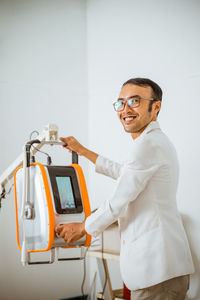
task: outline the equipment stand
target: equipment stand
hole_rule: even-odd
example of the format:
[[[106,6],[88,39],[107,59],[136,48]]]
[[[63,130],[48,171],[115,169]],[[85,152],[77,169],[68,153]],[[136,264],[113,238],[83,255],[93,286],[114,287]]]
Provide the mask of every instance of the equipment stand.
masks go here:
[[[110,277],[107,261],[109,259],[117,261],[119,261],[119,254],[109,253],[93,250],[88,250],[87,255],[87,256],[96,257],[99,268],[99,270],[101,269],[100,266],[100,259],[104,261],[103,262],[105,269],[107,280],[106,289],[105,287],[104,295],[102,295],[102,292],[96,294],[98,299],[114,300],[122,300],[123,298],[123,289],[112,290],[111,280]],[[100,275],[101,277],[101,273],[100,271]]]

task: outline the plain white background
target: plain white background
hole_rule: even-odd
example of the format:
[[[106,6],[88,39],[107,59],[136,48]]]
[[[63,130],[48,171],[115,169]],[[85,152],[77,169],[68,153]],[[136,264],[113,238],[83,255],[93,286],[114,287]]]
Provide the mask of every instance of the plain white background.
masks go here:
[[[148,77],[160,84],[163,90],[163,103],[159,118],[161,128],[170,138],[176,147],[180,163],[180,179],[177,197],[178,205],[190,243],[196,271],[191,278],[191,286],[187,299],[200,300],[199,276],[200,248],[199,230],[200,226],[199,178],[200,160],[199,126],[200,46],[199,38],[200,18],[200,2],[196,0],[122,0],[114,0],[22,1],[0,1],[0,124],[1,128],[0,173],[12,162],[21,151],[24,143],[29,137],[29,133],[35,129],[40,130],[48,123],[57,123],[60,129],[60,135],[75,135],[85,146],[114,160],[123,161],[131,143],[131,137],[123,129],[113,110],[112,105],[118,95],[123,82],[132,77]],[[77,262],[57,265],[24,269],[20,264],[20,256],[16,245],[14,211],[14,199],[13,194],[4,201],[0,214],[0,237],[1,241],[0,254],[0,278],[1,286],[0,299],[12,299],[14,294],[16,299],[58,299],[80,294],[82,265]],[[114,181],[94,173],[94,168],[83,159],[81,161],[85,171],[92,208],[98,207],[112,192]],[[116,289],[122,284],[117,263],[110,263],[112,286]],[[69,162],[69,155],[61,150],[54,151],[55,163]],[[91,259],[90,273],[91,279],[97,266],[95,260]]]

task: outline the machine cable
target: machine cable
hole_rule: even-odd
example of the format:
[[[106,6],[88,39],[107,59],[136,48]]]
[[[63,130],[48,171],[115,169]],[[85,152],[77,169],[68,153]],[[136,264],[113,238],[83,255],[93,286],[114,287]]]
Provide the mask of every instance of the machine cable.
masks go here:
[[[47,165],[51,165],[52,164],[52,160],[49,154],[43,151],[42,151],[34,146],[33,145],[32,143],[31,147],[32,147],[39,152],[46,155],[47,157]],[[39,136],[39,132],[35,130],[31,132],[30,135],[30,140],[32,140],[32,135],[35,133],[38,135],[35,137]],[[35,162],[35,156],[31,156],[32,162]]]
[[[102,260],[103,264],[105,273],[105,280],[102,293],[102,297],[103,297],[105,290],[107,282],[107,275],[104,263],[103,258],[103,253],[104,245],[104,241],[103,232],[101,233],[102,241],[102,248],[101,246]]]
[[[90,246],[87,247],[85,251],[83,259],[83,263],[84,271],[83,278],[81,286],[81,291],[83,299],[84,300],[84,295],[85,297],[84,292],[84,287],[86,276],[86,256],[88,251],[91,247],[93,245],[97,242],[96,241],[92,241],[94,242],[91,242]]]

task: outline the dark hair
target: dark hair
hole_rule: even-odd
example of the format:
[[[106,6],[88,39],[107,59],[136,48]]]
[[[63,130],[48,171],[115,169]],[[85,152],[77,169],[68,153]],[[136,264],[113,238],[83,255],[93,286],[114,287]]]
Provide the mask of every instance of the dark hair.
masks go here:
[[[158,100],[162,101],[162,90],[158,84],[157,84],[153,81],[147,78],[131,78],[122,85],[125,86],[127,84],[131,84],[141,86],[150,86],[152,89],[153,93],[152,97],[156,99],[154,100]]]

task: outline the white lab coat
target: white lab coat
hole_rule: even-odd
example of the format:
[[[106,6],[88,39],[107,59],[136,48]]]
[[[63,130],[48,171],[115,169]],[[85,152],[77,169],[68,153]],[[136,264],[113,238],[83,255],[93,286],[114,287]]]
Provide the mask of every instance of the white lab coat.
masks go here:
[[[101,232],[118,218],[121,236],[120,265],[122,279],[130,290],[135,290],[155,285],[163,281],[179,276],[194,273],[194,268],[188,242],[176,204],[176,195],[178,179],[178,163],[175,149],[167,137],[160,129],[158,122],[151,122],[146,128],[140,136],[133,141],[133,148],[125,164],[121,165],[107,159],[101,156],[99,156],[96,162],[96,171],[117,180],[116,188],[110,198],[102,204],[97,211],[87,218],[85,227],[87,232],[94,236]],[[125,154],[128,149],[124,149]]]

